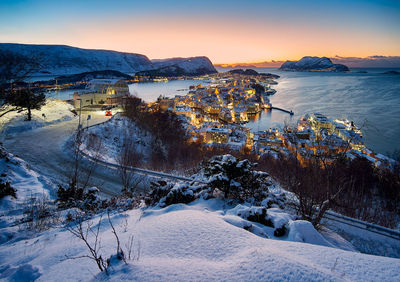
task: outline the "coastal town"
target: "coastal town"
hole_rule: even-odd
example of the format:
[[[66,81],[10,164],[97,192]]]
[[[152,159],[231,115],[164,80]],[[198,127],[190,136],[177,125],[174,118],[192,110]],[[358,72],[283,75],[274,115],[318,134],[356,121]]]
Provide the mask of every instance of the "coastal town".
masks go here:
[[[257,119],[262,112],[279,110],[285,112],[289,115],[293,115],[293,111],[272,107],[269,97],[277,92],[272,88],[279,76],[271,74],[260,74],[252,70],[234,70],[226,72],[195,77],[199,83],[189,87],[186,95],[177,95],[171,98],[160,95],[157,101],[148,104],[149,108],[153,110],[170,111],[179,116],[193,142],[202,142],[211,147],[217,147],[246,152],[252,152],[260,156],[267,154],[277,157],[281,154],[285,156],[293,155],[302,163],[306,163],[310,158],[322,156],[328,159],[343,153],[349,159],[364,157],[377,166],[391,167],[391,159],[381,154],[376,154],[365,146],[361,129],[351,121],[344,119],[331,118],[321,113],[309,113],[299,118],[296,124],[256,131],[252,131],[245,124],[250,120]],[[77,109],[80,107],[92,109],[110,109],[106,107],[123,105],[126,98],[130,95],[127,83],[154,82],[165,82],[169,79],[188,79],[184,77],[169,78],[165,77],[134,77],[132,81],[95,79],[87,83],[89,91],[79,92],[74,93],[74,104]]]
[[[3,0],[0,4],[0,281],[344,281],[400,281],[400,1],[371,0],[323,1],[193,1]]]

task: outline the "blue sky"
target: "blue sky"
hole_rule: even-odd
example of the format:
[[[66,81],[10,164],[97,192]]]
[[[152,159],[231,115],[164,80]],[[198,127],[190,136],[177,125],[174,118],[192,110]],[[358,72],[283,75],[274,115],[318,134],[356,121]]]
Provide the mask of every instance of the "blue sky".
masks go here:
[[[94,1],[90,0],[82,1],[17,0],[13,1],[3,0],[0,4],[0,42],[64,44],[87,48],[105,48],[146,54],[153,58],[194,55],[207,55],[217,62],[236,61],[255,61],[265,59],[278,59],[295,58],[309,54],[335,56],[400,55],[400,1],[363,1],[357,0],[339,1],[291,1],[287,0],[275,1],[208,1],[128,1],[120,0],[108,1],[102,0]]]

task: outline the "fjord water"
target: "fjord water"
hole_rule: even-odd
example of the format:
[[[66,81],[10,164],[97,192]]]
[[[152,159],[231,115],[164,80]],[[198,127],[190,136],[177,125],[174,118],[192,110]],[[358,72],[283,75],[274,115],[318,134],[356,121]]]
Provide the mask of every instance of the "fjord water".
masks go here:
[[[377,152],[383,153],[392,152],[396,149],[400,149],[400,74],[383,74],[387,69],[360,69],[347,73],[286,72],[268,68],[269,69],[256,69],[260,72],[271,72],[281,76],[278,80],[278,85],[273,86],[278,92],[270,98],[273,106],[291,110],[295,113],[293,117],[275,110],[267,114],[261,114],[261,118],[248,124],[253,130],[264,129],[275,126],[282,126],[282,120],[296,122],[299,117],[307,113],[319,112],[333,118],[346,118],[353,121],[362,128],[366,145]],[[368,73],[359,73],[364,70]]]
[[[186,95],[190,86],[199,84],[206,85],[205,81],[197,80],[173,80],[166,82],[147,82],[130,84],[129,89],[131,94],[139,97],[147,102],[155,102],[160,95],[167,97],[175,97],[175,95]]]
[[[294,116],[275,110],[263,112],[245,125],[254,131],[267,129],[271,127],[282,127],[285,121],[294,123],[301,116],[307,113],[319,112],[333,118],[346,118],[353,121],[362,128],[366,145],[375,151],[386,154],[400,148],[400,75],[390,74],[382,74],[389,69],[354,69],[349,73],[286,72],[273,68],[257,68],[257,72],[269,72],[282,76],[277,80],[278,84],[272,86],[278,92],[270,97],[272,105],[278,107],[289,110],[293,110]],[[185,95],[190,85],[207,84],[203,81],[195,80],[175,80],[177,81],[138,83],[129,85],[130,92],[148,102],[154,101],[161,95],[172,97],[176,95]],[[64,99],[71,99],[74,90],[66,90],[62,91],[49,93],[49,96]],[[227,68],[219,68],[218,71],[227,71]],[[359,73],[364,70],[368,73]]]
[[[269,72],[282,76],[277,80],[278,84],[272,87],[278,92],[269,98],[273,106],[280,107],[295,112],[294,116],[275,110],[264,112],[246,125],[254,131],[267,129],[271,127],[282,127],[285,121],[296,122],[299,117],[307,113],[319,112],[333,118],[346,118],[353,121],[362,128],[366,145],[375,151],[386,154],[400,148],[400,75],[383,74],[387,69],[354,69],[349,73],[284,72],[274,68],[257,68],[257,72]],[[163,83],[143,83],[130,85],[130,92],[147,101],[155,101],[160,94],[171,98],[177,95],[185,95],[188,91],[179,91],[192,85],[205,82],[194,80],[180,80]],[[226,71],[230,69],[220,68],[217,71]],[[368,73],[359,73],[364,70]]]

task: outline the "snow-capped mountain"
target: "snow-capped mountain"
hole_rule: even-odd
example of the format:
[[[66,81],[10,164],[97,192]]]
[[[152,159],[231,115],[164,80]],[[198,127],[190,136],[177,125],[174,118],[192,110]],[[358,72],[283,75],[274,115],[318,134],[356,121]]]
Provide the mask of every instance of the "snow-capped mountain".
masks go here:
[[[291,71],[319,71],[336,72],[340,72],[349,71],[348,67],[344,65],[340,64],[333,64],[329,58],[325,57],[317,57],[307,56],[298,61],[287,61],[281,65],[280,70]]]
[[[216,73],[217,72],[211,61],[206,57],[200,56],[198,57],[180,58],[176,58],[162,59],[152,60],[153,65],[154,69],[146,71],[139,72],[138,75],[166,76],[170,76],[193,75],[200,75],[212,73]]]
[[[152,62],[156,69],[161,68],[177,65],[178,66],[185,70],[185,72],[190,73],[194,73],[199,71],[199,69],[202,69],[211,71],[216,72],[216,70],[211,62],[207,57],[203,56],[198,56],[200,57],[178,58],[158,59],[152,60]]]
[[[138,71],[152,69],[152,63],[146,56],[132,53],[126,53],[107,50],[102,50],[84,49],[63,45],[38,45],[24,44],[0,43],[0,51],[10,51],[30,57],[38,61],[40,68],[37,74],[45,74],[56,75],[73,74],[92,71],[105,70],[117,70],[126,73],[134,73]]]
[[[84,49],[80,48],[63,45],[36,45],[30,44],[0,43],[0,52],[5,51],[13,52],[19,54],[32,58],[37,61],[41,69],[32,75],[41,75],[45,74],[52,75],[64,75],[106,70],[114,70],[129,74],[132,74],[143,71],[151,71],[163,74],[167,74],[171,73],[181,75],[197,75],[217,72],[208,57],[175,58],[150,61],[145,55],[107,50]]]

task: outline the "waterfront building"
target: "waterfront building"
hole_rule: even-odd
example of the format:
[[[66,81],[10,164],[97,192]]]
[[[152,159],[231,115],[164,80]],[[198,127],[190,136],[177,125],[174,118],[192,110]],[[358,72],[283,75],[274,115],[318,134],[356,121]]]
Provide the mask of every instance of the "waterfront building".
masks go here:
[[[89,81],[86,88],[84,92],[75,92],[73,96],[73,100],[75,108],[92,106],[101,105],[121,105],[125,97],[129,96],[129,88],[127,84],[124,80],[114,79],[94,79]]]

